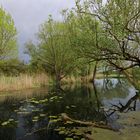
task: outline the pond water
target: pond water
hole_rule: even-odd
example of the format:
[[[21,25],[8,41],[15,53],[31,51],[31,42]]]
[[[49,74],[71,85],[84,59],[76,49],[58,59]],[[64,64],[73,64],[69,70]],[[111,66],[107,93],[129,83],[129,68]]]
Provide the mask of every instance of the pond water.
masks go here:
[[[133,111],[140,111],[140,103],[139,98],[136,94],[135,88],[130,85],[127,81],[118,79],[111,79],[105,80],[99,79],[95,81],[95,85],[91,84],[87,84],[65,85],[61,89],[57,89],[52,86],[46,88],[30,90],[13,92],[7,93],[0,93],[0,140],[61,140],[68,139],[66,140],[77,139],[82,139],[82,134],[75,134],[78,132],[72,132],[72,129],[76,129],[85,127],[86,126],[76,125],[69,121],[63,124],[60,117],[62,113],[65,113],[72,118],[76,120],[87,121],[92,121],[105,124],[110,126],[116,130],[123,128],[124,126],[116,121],[119,117],[118,113],[121,112],[121,113]],[[92,133],[86,127],[87,133]]]

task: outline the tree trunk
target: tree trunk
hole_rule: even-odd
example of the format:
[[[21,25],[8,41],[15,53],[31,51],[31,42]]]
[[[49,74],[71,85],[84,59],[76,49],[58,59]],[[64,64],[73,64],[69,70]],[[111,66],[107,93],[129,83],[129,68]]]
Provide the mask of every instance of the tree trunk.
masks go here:
[[[94,82],[96,75],[97,68],[98,62],[99,61],[96,61],[93,73],[93,76],[92,81]]]
[[[56,82],[55,80],[56,83],[56,87],[59,88],[61,87],[61,78],[60,74],[56,74],[56,80],[55,78]]]

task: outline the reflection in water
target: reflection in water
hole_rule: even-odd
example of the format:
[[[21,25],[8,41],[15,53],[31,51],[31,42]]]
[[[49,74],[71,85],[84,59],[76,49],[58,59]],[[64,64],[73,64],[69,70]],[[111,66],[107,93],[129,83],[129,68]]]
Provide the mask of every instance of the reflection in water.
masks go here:
[[[77,85],[68,87],[68,86],[63,87],[62,86],[63,90],[57,90],[52,87],[45,89],[31,91],[23,91],[26,92],[21,94],[17,93],[12,95],[2,96],[0,107],[0,124],[1,122],[0,131],[0,140],[13,140],[17,139],[26,140],[30,139],[31,140],[63,140],[65,135],[57,135],[59,134],[52,130],[58,128],[58,124],[54,123],[55,121],[59,120],[58,116],[62,113],[67,113],[71,117],[78,120],[94,121],[98,122],[111,123],[114,125],[113,121],[109,121],[116,115],[116,111],[124,112],[132,110],[138,110],[140,106],[138,100],[139,96],[135,94],[135,89],[132,87],[125,81],[115,79],[111,79],[107,81],[101,80],[96,80],[94,85],[90,84],[86,85]],[[7,122],[6,126],[3,122]]]
[[[139,100],[139,95],[137,94],[131,98],[127,101],[125,105],[123,105],[120,101],[119,104],[115,105],[117,104],[112,104],[112,106],[113,108],[108,109],[113,112],[109,113],[108,117],[109,116],[110,116],[116,112],[117,111],[122,112],[120,113],[124,112],[127,113],[125,112],[132,111],[136,111],[136,106],[138,98]]]

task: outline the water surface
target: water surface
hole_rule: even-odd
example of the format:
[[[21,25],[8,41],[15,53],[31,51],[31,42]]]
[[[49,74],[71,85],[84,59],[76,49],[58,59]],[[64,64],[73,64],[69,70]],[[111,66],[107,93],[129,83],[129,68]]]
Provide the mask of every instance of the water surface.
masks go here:
[[[70,125],[62,126],[62,124],[56,123],[62,113],[67,113],[70,117],[78,120],[87,121],[91,121],[102,122],[110,125],[117,130],[123,126],[115,121],[119,118],[118,112],[124,113],[122,112],[139,111],[140,109],[140,104],[139,100],[137,96],[135,97],[136,93],[135,88],[130,85],[127,81],[115,79],[104,80],[100,79],[95,81],[95,85],[91,84],[84,84],[68,85],[62,86],[62,89],[57,89],[52,86],[48,86],[47,88],[30,90],[13,92],[1,93],[0,94],[0,140],[46,140],[61,140],[65,139],[66,135],[53,130],[58,128],[61,126],[68,130],[80,126],[72,126]],[[74,137],[72,135],[68,137]],[[79,139],[77,136],[75,139]]]

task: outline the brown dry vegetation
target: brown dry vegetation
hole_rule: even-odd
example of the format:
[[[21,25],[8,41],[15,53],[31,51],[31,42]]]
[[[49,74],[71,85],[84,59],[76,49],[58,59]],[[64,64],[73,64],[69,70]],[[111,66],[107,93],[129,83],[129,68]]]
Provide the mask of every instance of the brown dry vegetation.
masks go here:
[[[49,78],[48,77],[46,74],[38,74],[32,75],[26,74],[22,74],[18,76],[0,76],[0,91],[10,91],[19,90],[33,88],[38,87],[42,87],[46,85],[48,85]]]

